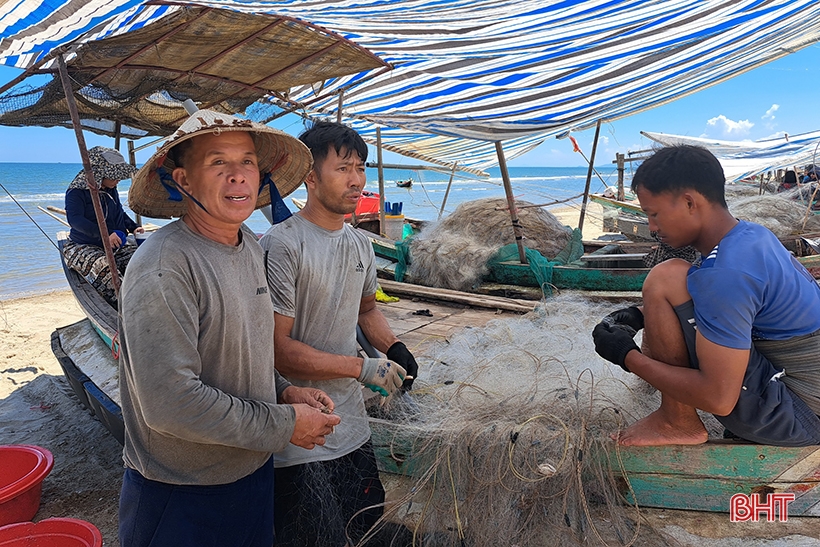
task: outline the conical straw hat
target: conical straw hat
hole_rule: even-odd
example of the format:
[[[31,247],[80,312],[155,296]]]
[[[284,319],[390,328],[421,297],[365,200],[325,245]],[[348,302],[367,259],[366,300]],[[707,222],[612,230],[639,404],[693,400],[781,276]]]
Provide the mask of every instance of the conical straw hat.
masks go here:
[[[209,132],[217,134],[227,131],[243,131],[253,133],[260,171],[260,183],[268,172],[282,197],[291,193],[302,183],[312,166],[312,157],[308,148],[296,138],[276,129],[244,119],[208,110],[199,110],[189,117],[174,134],[168,137],[150,159],[135,175],[129,193],[129,208],[138,214],[154,218],[182,217],[186,212],[188,200],[174,200],[161,181],[158,170],[161,166],[169,176],[177,166],[167,153],[178,144],[199,135]],[[271,203],[270,188],[266,185],[259,195],[256,205],[257,209]]]

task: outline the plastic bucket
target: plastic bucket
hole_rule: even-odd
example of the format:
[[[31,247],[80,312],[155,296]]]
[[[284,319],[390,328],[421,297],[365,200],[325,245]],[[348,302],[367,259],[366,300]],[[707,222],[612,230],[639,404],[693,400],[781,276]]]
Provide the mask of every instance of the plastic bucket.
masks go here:
[[[138,233],[134,234],[136,244],[139,246],[151,235],[150,232],[141,232],[143,233]]]
[[[403,236],[404,221],[405,219],[404,215],[385,215],[385,221],[384,234],[386,237],[395,241],[401,241]]]
[[[78,519],[62,518],[50,518],[37,523],[27,522],[12,524],[0,528],[0,547],[99,547],[103,545],[101,533],[93,524]]]
[[[8,445],[0,447],[0,527],[8,524],[29,521],[33,518],[39,509],[43,479],[48,475],[53,466],[53,455],[47,450],[38,446],[28,445]]]

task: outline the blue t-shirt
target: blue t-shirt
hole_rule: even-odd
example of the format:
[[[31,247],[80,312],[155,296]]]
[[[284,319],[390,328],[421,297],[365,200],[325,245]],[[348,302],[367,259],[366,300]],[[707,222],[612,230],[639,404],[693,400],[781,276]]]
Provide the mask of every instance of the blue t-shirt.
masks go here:
[[[699,264],[691,267],[688,273],[687,284],[694,306],[697,329],[707,340],[722,346],[737,349],[751,349],[753,339],[784,340],[820,330],[820,288],[810,274],[785,248],[772,232],[762,226],[744,221],[740,221]]]

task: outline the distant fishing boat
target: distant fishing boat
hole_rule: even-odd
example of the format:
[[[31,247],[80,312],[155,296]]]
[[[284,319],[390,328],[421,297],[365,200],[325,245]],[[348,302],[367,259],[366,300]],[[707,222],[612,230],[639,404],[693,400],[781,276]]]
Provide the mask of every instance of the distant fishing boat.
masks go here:
[[[406,180],[402,180],[396,181],[396,186],[402,188],[409,188],[411,187],[413,182],[411,178]]]

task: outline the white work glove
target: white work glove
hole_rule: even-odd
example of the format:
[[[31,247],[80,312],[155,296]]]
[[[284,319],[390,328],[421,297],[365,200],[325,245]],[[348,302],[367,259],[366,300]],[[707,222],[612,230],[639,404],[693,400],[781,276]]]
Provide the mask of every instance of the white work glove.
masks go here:
[[[360,376],[358,377],[358,381],[362,383],[371,390],[387,397],[401,386],[406,375],[405,369],[396,363],[384,358],[376,358],[364,357]]]

